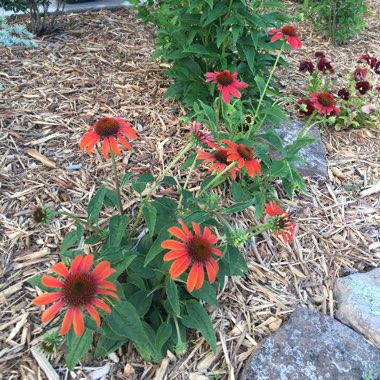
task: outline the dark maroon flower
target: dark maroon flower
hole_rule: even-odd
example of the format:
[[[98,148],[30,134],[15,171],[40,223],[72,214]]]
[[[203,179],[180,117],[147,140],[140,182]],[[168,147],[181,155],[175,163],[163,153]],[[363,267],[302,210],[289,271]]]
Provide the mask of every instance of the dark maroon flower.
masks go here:
[[[378,62],[378,61],[375,57],[371,57],[369,64],[372,69],[374,69],[376,66]]]
[[[355,87],[360,93],[361,94],[365,94],[370,90],[371,86],[369,82],[367,81],[358,81]]]
[[[316,52],[315,53],[315,57],[320,58],[325,58],[325,56],[326,56],[324,52],[318,51]]]
[[[318,70],[322,72],[322,73],[326,73],[328,71],[330,74],[334,74],[335,72],[330,62],[329,63],[325,57],[322,57],[318,63],[317,66]]]
[[[355,70],[353,74],[354,79],[356,82],[363,81],[364,81],[365,78],[368,72],[368,70],[367,68],[363,68],[359,65],[358,65]]]
[[[370,61],[370,56],[367,54],[363,54],[358,58],[357,62],[360,63],[364,62],[365,60],[369,65]]]
[[[311,74],[313,74],[314,70],[314,66],[312,62],[308,61],[301,61],[299,65],[299,71],[304,72],[308,71]]]
[[[307,100],[303,99],[299,100],[297,105],[295,105],[295,107],[299,112],[301,115],[310,116],[311,116],[315,109],[314,105],[313,104],[310,100],[306,99]]]
[[[376,66],[375,64],[374,70],[376,74],[380,74],[380,60],[378,62],[377,60]]]
[[[375,88],[379,93],[380,91],[380,86],[378,86]]]
[[[349,91],[347,89],[343,88],[338,91],[338,96],[344,100],[348,101],[350,96]]]

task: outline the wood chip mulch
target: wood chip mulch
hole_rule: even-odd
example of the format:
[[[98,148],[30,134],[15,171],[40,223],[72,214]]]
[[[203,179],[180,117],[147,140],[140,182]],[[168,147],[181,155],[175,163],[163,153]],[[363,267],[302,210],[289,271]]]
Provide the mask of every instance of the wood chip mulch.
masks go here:
[[[46,227],[36,226],[30,217],[34,204],[48,204],[54,208],[84,215],[88,201],[103,178],[111,179],[111,163],[104,161],[97,152],[90,157],[79,150],[78,143],[88,126],[104,115],[120,115],[130,121],[139,132],[139,139],[133,143],[133,152],[119,159],[123,170],[158,173],[186,141],[183,137],[187,129],[179,123],[184,111],[179,104],[161,97],[169,85],[163,74],[165,66],[149,59],[153,49],[154,31],[151,27],[138,22],[128,9],[112,13],[107,11],[63,16],[58,20],[58,31],[39,40],[38,49],[1,48],[0,81],[4,88],[0,94],[0,373],[8,379],[47,379],[38,349],[32,349],[38,339],[47,329],[40,322],[41,310],[29,303],[38,293],[27,281],[33,275],[47,271],[58,259],[59,245],[65,233],[73,227],[73,222],[65,218],[56,219]],[[334,316],[333,288],[337,277],[358,271],[367,271],[380,265],[380,203],[379,198],[380,162],[379,129],[362,129],[339,132],[324,131],[324,141],[328,151],[329,181],[307,180],[308,194],[297,194],[293,200],[286,199],[280,191],[278,195],[299,226],[294,244],[288,247],[266,233],[244,249],[250,272],[244,279],[235,277],[228,279],[219,294],[220,308],[209,308],[217,335],[218,351],[214,354],[200,335],[194,333],[187,356],[175,357],[171,352],[161,364],[144,363],[129,344],[101,361],[93,361],[89,355],[71,374],[65,369],[62,354],[51,361],[54,372],[64,379],[89,376],[93,373],[105,373],[105,378],[144,379],[238,379],[246,360],[264,337],[278,329],[297,304],[301,303]],[[369,2],[371,11],[367,28],[347,45],[333,48],[306,22],[299,28],[305,45],[302,51],[289,54],[291,67],[285,74],[287,91],[299,97],[302,78],[297,70],[298,59],[311,56],[316,49],[330,52],[337,68],[343,70],[354,62],[357,55],[367,50],[378,55],[379,18],[380,12],[375,1]],[[129,213],[135,214],[139,200],[133,193],[124,195],[123,202]],[[236,224],[244,228],[254,221],[251,210],[237,217]],[[204,178],[206,172],[198,171],[199,178]],[[174,168],[171,175],[178,176],[178,168]]]

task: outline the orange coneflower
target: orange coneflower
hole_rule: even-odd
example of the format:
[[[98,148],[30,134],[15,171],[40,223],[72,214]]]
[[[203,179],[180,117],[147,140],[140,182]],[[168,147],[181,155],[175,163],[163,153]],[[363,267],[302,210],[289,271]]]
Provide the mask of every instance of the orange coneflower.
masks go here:
[[[315,109],[317,109],[323,114],[330,116],[339,114],[340,110],[339,108],[335,106],[335,102],[334,97],[331,93],[327,92],[317,93],[311,93],[310,101],[311,101]]]
[[[62,279],[47,275],[42,276],[42,284],[49,288],[57,289],[57,291],[43,294],[35,298],[32,303],[39,306],[45,305],[51,303],[55,303],[43,312],[41,321],[46,323],[53,319],[62,308],[67,307],[60,331],[60,335],[65,335],[73,325],[76,336],[81,336],[84,331],[84,324],[83,313],[84,308],[96,322],[98,328],[101,323],[99,314],[95,307],[99,308],[109,314],[111,313],[111,308],[98,296],[110,296],[119,300],[118,295],[114,292],[117,286],[111,282],[104,280],[116,271],[110,267],[109,261],[102,261],[90,273],[90,269],[93,263],[94,256],[91,254],[76,256],[69,269],[61,262],[54,265],[52,271],[62,278]]]
[[[256,174],[259,175],[261,174],[260,162],[256,159],[253,153],[253,149],[243,144],[237,144],[225,138],[222,142],[229,146],[229,148],[226,148],[228,155],[227,161],[231,162],[233,161],[237,161],[237,165],[240,169],[245,166],[249,176],[254,177]]]
[[[103,154],[106,159],[108,158],[110,148],[115,155],[120,155],[121,153],[115,139],[117,139],[126,149],[131,150],[131,145],[123,135],[124,135],[131,139],[136,138],[137,134],[128,122],[120,118],[103,117],[95,124],[89,127],[90,132],[85,133],[80,142],[80,147],[83,151],[87,148],[89,154],[91,154],[96,144],[103,138],[102,149]]]
[[[193,229],[196,234],[192,234],[188,228],[182,220],[178,220],[182,228],[174,226],[168,229],[169,232],[182,241],[172,240],[165,240],[160,247],[171,250],[164,255],[164,261],[168,261],[175,260],[171,266],[170,270],[171,278],[175,279],[187,270],[191,263],[193,263],[188,276],[187,283],[187,288],[190,293],[195,289],[199,290],[202,286],[204,282],[204,264],[211,284],[215,281],[219,268],[217,261],[211,256],[214,254],[219,257],[222,256],[221,251],[213,246],[217,241],[217,237],[212,233],[208,227],[204,228],[203,235],[200,227],[196,222],[192,222]]]
[[[267,214],[274,219],[274,223],[273,227],[274,235],[279,236],[280,234],[285,244],[289,242],[293,241],[294,228],[294,222],[288,220],[289,214],[285,211],[283,212],[280,207],[275,201],[271,201],[265,205],[265,210]]]
[[[302,47],[302,43],[298,36],[297,35],[297,30],[294,26],[286,25],[279,29],[272,29],[268,31],[268,34],[274,36],[271,38],[271,42],[272,42],[276,41],[284,36],[288,42],[291,47],[291,48],[296,50]]]

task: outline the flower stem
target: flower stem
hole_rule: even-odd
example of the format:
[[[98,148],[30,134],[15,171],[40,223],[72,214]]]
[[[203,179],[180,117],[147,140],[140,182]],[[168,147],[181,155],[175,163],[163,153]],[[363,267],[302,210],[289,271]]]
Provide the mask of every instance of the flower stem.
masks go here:
[[[190,168],[181,192],[178,203],[178,209],[179,207],[180,209],[183,198],[183,191],[186,190],[188,183],[190,179],[190,177],[195,167],[197,159],[196,156],[195,156],[192,164]]]
[[[121,216],[123,213],[123,209],[121,197],[120,188],[120,184],[118,176],[117,169],[116,161],[114,152],[113,152],[111,148],[111,153],[112,165],[114,177],[116,191],[118,199],[119,209]]]
[[[209,188],[222,176],[236,164],[236,161],[234,161],[229,164],[231,165],[226,166],[221,172],[217,174],[215,178],[211,181],[201,190],[201,194],[207,190]]]
[[[284,49],[286,42],[284,41],[281,46],[280,50],[278,52],[276,59],[272,68],[270,74],[266,83],[264,89],[261,94],[256,110],[254,116],[254,120],[256,121],[258,115],[264,99],[266,93],[269,85],[271,81],[277,66],[280,58]],[[250,133],[250,129],[248,132],[248,136],[246,137],[249,137]]]
[[[252,232],[249,234],[247,234],[247,240],[255,236],[257,236],[261,234],[266,231],[270,230],[272,226],[272,224],[271,223],[267,223],[259,226],[254,226],[256,227],[260,227],[257,231],[253,232]]]
[[[81,224],[81,225],[89,230],[96,232],[100,232],[102,230],[98,228],[94,226],[93,226],[88,222],[84,220],[69,212],[63,211],[53,211],[52,213],[53,215],[57,215],[66,216],[72,219]]]

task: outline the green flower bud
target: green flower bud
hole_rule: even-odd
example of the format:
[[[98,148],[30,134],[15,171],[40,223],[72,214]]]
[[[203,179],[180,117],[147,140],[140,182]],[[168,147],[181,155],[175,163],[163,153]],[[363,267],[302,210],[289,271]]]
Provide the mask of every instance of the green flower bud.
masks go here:
[[[36,223],[47,224],[51,221],[53,216],[52,211],[49,206],[40,206],[35,208],[32,215],[34,220]]]
[[[176,346],[175,349],[176,354],[180,356],[186,354],[188,347],[188,346],[186,342],[179,341]]]
[[[58,332],[52,332],[54,333],[47,334],[42,337],[42,339],[39,344],[42,350],[47,357],[49,359],[56,356],[61,346],[63,340],[61,336],[59,336]]]
[[[245,231],[237,229],[233,229],[229,231],[228,236],[228,243],[234,247],[238,247],[242,244],[248,239],[247,234]]]

